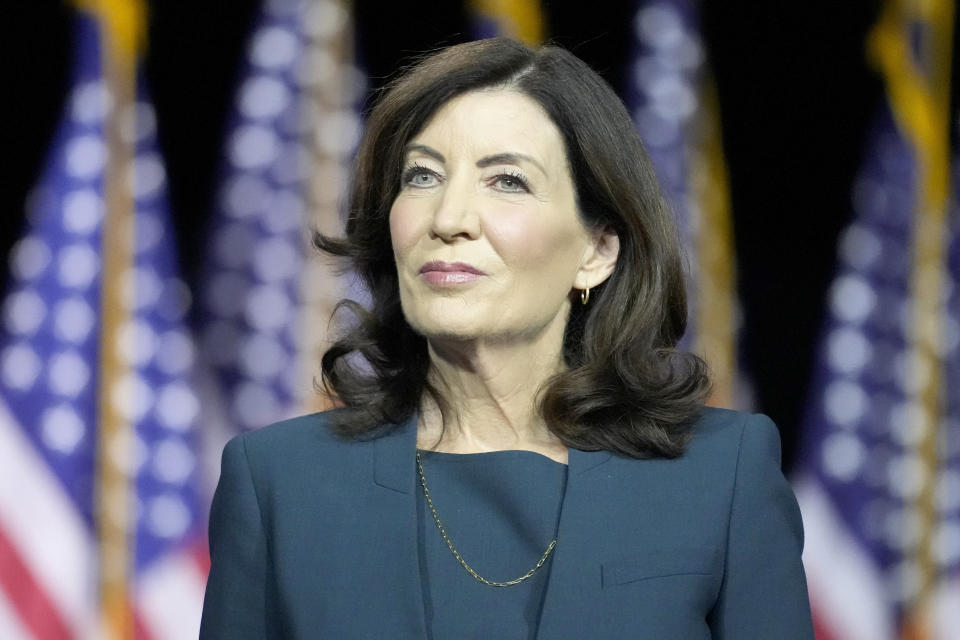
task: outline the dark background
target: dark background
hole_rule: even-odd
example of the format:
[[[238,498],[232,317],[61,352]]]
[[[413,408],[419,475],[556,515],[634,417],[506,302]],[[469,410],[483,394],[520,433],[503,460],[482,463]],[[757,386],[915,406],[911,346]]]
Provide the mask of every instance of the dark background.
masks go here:
[[[826,292],[834,269],[836,236],[849,220],[851,183],[861,157],[865,133],[882,96],[882,85],[865,60],[864,36],[877,17],[880,3],[860,0],[784,2],[764,0],[715,0],[702,7],[703,29],[719,92],[725,149],[731,178],[740,293],[744,309],[744,356],[754,379],[757,407],[780,423],[787,468],[795,458],[797,439]],[[152,1],[146,71],[157,110],[160,139],[167,163],[171,198],[186,278],[196,275],[201,259],[204,223],[211,208],[215,173],[220,161],[225,117],[231,102],[245,44],[260,4],[257,0]],[[23,226],[23,201],[43,163],[66,94],[71,45],[70,8],[55,0],[6,3],[0,21],[0,42],[3,68],[0,124],[3,164],[0,168],[0,250],[5,256]],[[375,88],[411,54],[469,38],[471,21],[467,9],[457,2],[415,3],[356,0],[357,56]],[[544,2],[548,36],[588,62],[617,89],[622,89],[630,54],[632,17],[637,2]]]

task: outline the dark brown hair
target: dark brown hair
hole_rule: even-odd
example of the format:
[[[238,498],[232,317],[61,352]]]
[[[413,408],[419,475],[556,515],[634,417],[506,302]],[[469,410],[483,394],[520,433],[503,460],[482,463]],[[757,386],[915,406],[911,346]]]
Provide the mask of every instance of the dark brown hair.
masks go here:
[[[335,394],[345,408],[333,414],[334,427],[343,435],[373,437],[415,413],[425,393],[446,409],[441,393],[428,382],[429,362],[426,340],[409,326],[402,313],[388,224],[389,211],[400,187],[404,148],[444,103],[461,94],[478,89],[503,88],[524,94],[541,104],[563,136],[582,221],[588,228],[613,228],[619,236],[620,250],[614,271],[605,283],[592,290],[589,305],[573,304],[564,337],[563,354],[568,368],[550,379],[539,394],[539,408],[550,430],[569,447],[585,450],[608,450],[636,458],[680,455],[688,438],[689,427],[702,408],[709,386],[705,363],[697,356],[674,349],[686,328],[686,303],[681,252],[676,226],[662,196],[652,165],[626,109],[611,88],[586,64],[562,48],[547,45],[535,51],[508,39],[488,39],[450,47],[423,59],[390,83],[371,113],[358,152],[350,195],[345,239],[315,235],[316,247],[331,254],[347,257],[371,294],[372,310],[347,300],[340,304],[355,313],[357,319],[322,357],[322,379],[325,392]]]

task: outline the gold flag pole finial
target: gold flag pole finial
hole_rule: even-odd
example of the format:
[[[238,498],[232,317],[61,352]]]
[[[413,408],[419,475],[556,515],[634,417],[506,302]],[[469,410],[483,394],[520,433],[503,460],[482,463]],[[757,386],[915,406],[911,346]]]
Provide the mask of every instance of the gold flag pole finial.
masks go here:
[[[146,47],[147,21],[147,8],[145,0],[73,0],[75,7],[89,12],[95,16],[103,29],[110,52],[110,56],[113,60],[126,62],[132,66],[138,55]]]
[[[473,0],[472,4],[474,11],[495,21],[502,35],[517,39],[529,46],[538,46],[543,42],[545,30],[543,16],[539,0]]]

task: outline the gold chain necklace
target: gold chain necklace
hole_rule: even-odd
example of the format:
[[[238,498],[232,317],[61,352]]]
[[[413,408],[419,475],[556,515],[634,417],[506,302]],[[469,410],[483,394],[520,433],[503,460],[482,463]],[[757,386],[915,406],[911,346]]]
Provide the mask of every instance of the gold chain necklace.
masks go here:
[[[436,509],[432,501],[423,471],[420,450],[416,454],[418,472],[425,497],[442,537],[454,556],[467,572],[477,580],[487,585],[495,587],[505,587],[515,585],[531,577],[545,562],[557,543],[557,539],[553,539],[535,566],[522,576],[515,579],[504,582],[491,581],[479,575],[460,555],[450,540],[441,522]]]

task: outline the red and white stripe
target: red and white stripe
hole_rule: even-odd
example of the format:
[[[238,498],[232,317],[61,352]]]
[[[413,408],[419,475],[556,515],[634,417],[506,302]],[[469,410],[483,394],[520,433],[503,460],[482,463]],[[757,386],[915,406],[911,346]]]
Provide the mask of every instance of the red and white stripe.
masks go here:
[[[897,636],[895,624],[887,604],[883,580],[879,570],[846,528],[829,497],[815,479],[805,478],[793,484],[803,516],[805,540],[803,557],[818,640],[894,640]]]
[[[179,552],[163,559],[153,565],[139,581],[136,597],[136,604],[142,621],[156,640],[193,639],[198,638],[203,597],[209,565],[197,550],[194,554],[188,551]]]
[[[20,626],[27,630],[27,637],[45,638],[64,637],[86,638],[95,636],[96,626],[95,542],[79,513],[6,406],[0,401],[0,464],[5,480],[0,483],[0,577],[0,594],[5,600],[4,609],[16,612]]]
[[[96,541],[75,507],[6,406],[0,400],[0,468],[4,477],[0,484],[0,637],[4,640],[32,640],[91,639],[103,637],[98,615],[96,574],[97,564]],[[139,577],[136,598],[136,615],[139,628],[155,640],[195,639],[198,634],[206,572],[203,548],[185,550],[159,561]]]
[[[793,483],[802,512],[805,534],[804,562],[818,640],[894,640],[901,637],[889,603],[882,574],[848,530],[828,495],[815,479],[807,477]],[[960,640],[960,576],[942,582],[934,593],[925,616],[923,632],[928,640]]]
[[[6,595],[0,595],[0,638],[6,638],[16,640],[29,637],[29,633],[21,620],[21,616],[13,608],[12,602],[6,599]]]

